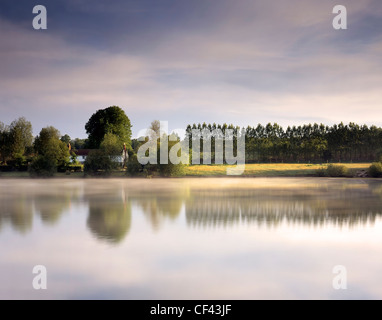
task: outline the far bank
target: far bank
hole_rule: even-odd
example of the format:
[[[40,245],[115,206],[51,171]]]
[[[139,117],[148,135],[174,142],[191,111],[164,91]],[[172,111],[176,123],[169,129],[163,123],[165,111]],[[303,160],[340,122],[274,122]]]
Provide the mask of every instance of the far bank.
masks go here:
[[[329,164],[290,163],[260,163],[258,164],[246,164],[244,173],[236,177],[320,177],[325,176]],[[184,167],[183,177],[227,177],[227,168],[234,166],[225,165],[192,165]],[[366,177],[371,163],[335,163],[333,167],[344,167],[346,172],[343,176],[348,177]],[[0,178],[30,178],[29,172],[25,171],[23,172],[0,172]],[[85,177],[84,172],[59,172],[54,174],[54,178],[80,178]],[[129,177],[126,170],[115,170],[106,177],[117,178]],[[159,176],[142,176],[137,177],[140,178],[156,178]],[[104,178],[101,171],[99,177]]]

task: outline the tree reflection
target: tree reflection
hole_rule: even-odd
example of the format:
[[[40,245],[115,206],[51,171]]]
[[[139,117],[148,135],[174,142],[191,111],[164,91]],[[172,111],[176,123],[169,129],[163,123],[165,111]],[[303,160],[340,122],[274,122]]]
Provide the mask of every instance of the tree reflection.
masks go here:
[[[65,210],[71,206],[72,202],[76,203],[79,197],[79,189],[72,186],[68,187],[66,186],[62,186],[59,188],[52,188],[49,190],[43,190],[37,193],[34,197],[34,202],[36,211],[40,216],[44,224],[53,225],[57,223]]]
[[[33,219],[34,213],[39,214],[44,224],[51,225],[57,223],[63,212],[70,206],[72,202],[77,200],[79,196],[79,187],[70,183],[69,184],[52,182],[48,184],[38,182],[30,181],[27,183],[13,183],[8,186],[2,185],[0,196],[0,225],[7,221],[10,223],[15,230],[25,233],[32,229]]]
[[[32,228],[33,220],[33,203],[32,198],[22,194],[18,195],[2,194],[0,197],[0,227],[7,222],[9,222],[15,230],[23,234],[27,233]]]
[[[155,230],[159,229],[163,221],[168,218],[171,220],[177,219],[181,211],[181,209],[185,199],[185,193],[183,189],[179,190],[158,190],[154,192],[152,191],[146,191],[132,195],[131,199],[141,207],[143,212],[148,218],[152,226]]]
[[[186,219],[188,224],[192,226],[204,227],[225,226],[241,223],[249,224],[254,223],[260,226],[277,227],[283,223],[290,224],[306,224],[316,226],[322,226],[328,224],[339,226],[352,226],[360,224],[373,223],[382,212],[382,201],[369,187],[359,188],[329,189],[325,188],[303,189],[270,189],[238,190],[194,190],[186,203]]]
[[[124,189],[118,188],[116,187],[101,193],[93,190],[89,190],[85,191],[85,198],[88,202],[89,206],[89,213],[87,221],[87,226],[96,237],[96,238],[107,242],[116,244],[121,242],[128,235],[131,225],[131,206]]]
[[[80,205],[83,199],[88,206],[87,227],[97,239],[111,243],[120,243],[129,233],[131,226],[132,204],[140,207],[154,229],[158,230],[166,220],[177,220],[184,205],[187,225],[200,227],[227,226],[238,224],[254,224],[271,228],[287,224],[302,224],[317,227],[329,225],[338,226],[352,226],[369,223],[373,224],[382,212],[382,188],[379,180],[371,180],[367,183],[338,181],[327,183],[318,182],[305,187],[299,183],[291,187],[281,185],[277,187],[263,187],[259,183],[254,187],[242,187],[238,185],[232,188],[223,186],[196,184],[173,184],[159,181],[154,184],[147,181],[134,183],[125,181],[101,183],[97,180],[96,184],[91,181],[78,183],[52,182],[4,185],[0,185],[0,229],[8,222],[18,232],[25,233],[32,229],[34,211],[40,216],[44,224],[52,225],[57,223],[64,212],[74,205]]]

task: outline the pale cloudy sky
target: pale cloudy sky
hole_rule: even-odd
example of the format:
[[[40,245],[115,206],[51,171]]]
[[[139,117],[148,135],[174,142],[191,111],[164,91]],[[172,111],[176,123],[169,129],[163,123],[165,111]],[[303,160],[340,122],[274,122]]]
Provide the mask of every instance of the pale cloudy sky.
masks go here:
[[[43,0],[0,0],[0,121],[8,124],[17,117],[24,116],[32,122],[35,135],[45,126],[52,125],[73,137],[86,138],[84,125],[95,111],[115,104],[123,108],[133,123],[133,134],[147,127],[153,119],[168,120],[170,129],[183,128],[190,123],[206,122],[227,123],[243,126],[277,122],[283,126],[317,122],[331,125],[340,121],[382,125],[382,0],[376,0],[273,0]],[[333,30],[333,7],[338,4],[346,5],[348,15],[348,30]],[[48,30],[34,30],[32,8],[38,4],[46,5],[48,15]]]

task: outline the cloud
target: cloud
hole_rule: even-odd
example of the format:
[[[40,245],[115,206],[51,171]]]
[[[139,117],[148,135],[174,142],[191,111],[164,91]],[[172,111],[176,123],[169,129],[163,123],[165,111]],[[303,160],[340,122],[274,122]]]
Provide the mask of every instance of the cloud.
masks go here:
[[[380,59],[382,37],[379,32],[382,10],[378,2],[372,0],[360,2],[352,0],[344,1],[348,11],[348,30],[337,31],[331,28],[333,1],[306,1],[294,0],[277,2],[241,0],[237,1],[196,1],[192,4],[171,1],[153,2],[127,2],[121,7],[86,1],[58,3],[49,7],[48,12],[52,17],[47,32],[36,31],[17,20],[0,19],[0,39],[2,46],[0,53],[0,109],[3,122],[10,122],[18,116],[26,116],[34,124],[36,132],[43,126],[51,124],[73,136],[84,136],[84,124],[95,110],[112,105],[122,105],[132,121],[135,132],[147,126],[153,119],[170,120],[170,128],[182,128],[191,122],[232,122],[239,125],[252,125],[258,122],[278,122],[284,125],[320,121],[332,122],[348,121],[382,124],[375,121],[382,117],[380,86],[382,78],[382,63]]]

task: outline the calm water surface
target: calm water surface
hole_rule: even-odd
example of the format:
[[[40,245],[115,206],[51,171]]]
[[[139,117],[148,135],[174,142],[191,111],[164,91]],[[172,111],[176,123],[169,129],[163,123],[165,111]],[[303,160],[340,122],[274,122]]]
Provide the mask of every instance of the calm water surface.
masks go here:
[[[12,180],[0,180],[0,299],[354,299],[382,299],[382,180],[279,178],[220,178],[216,179],[109,179]],[[34,290],[32,284],[34,275],[32,271],[35,265],[44,265],[47,270],[47,290]],[[333,268],[337,265],[345,266],[347,273],[347,290],[335,290],[332,285],[334,277]]]

